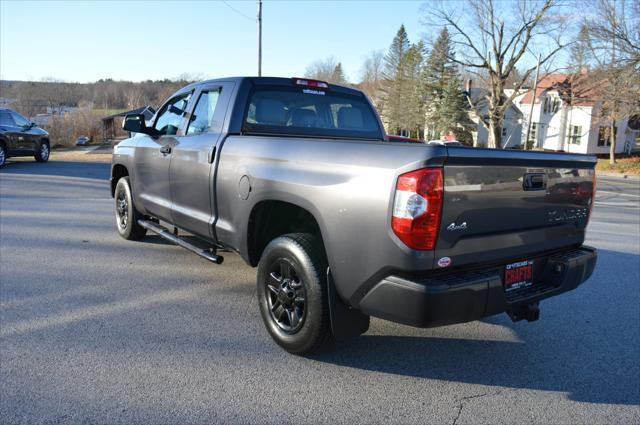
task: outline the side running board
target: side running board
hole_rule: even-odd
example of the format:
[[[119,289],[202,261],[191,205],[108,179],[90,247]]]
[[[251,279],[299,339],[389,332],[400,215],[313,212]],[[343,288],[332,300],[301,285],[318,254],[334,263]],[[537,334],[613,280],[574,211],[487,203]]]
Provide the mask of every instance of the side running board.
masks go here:
[[[153,222],[141,219],[139,219],[138,224],[146,229],[151,231],[157,234],[164,239],[168,240],[198,255],[203,258],[216,264],[221,264],[224,259],[222,256],[216,255],[214,251],[203,249],[175,235],[165,228]]]

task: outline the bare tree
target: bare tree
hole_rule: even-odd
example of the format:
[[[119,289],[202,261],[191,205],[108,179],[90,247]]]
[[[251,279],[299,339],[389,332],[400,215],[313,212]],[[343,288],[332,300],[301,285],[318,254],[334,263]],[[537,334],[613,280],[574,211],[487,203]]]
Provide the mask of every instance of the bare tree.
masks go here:
[[[489,131],[489,147],[500,148],[501,130],[506,111],[527,81],[535,69],[536,65],[518,70],[517,65],[527,57],[535,57],[534,50],[541,55],[541,64],[548,64],[556,54],[568,44],[566,30],[567,20],[559,16],[559,0],[521,0],[509,3],[493,0],[468,0],[463,7],[457,2],[444,1],[434,8],[429,5],[427,22],[448,27],[457,54],[450,59],[483,80],[488,88],[486,99],[488,110],[487,116],[478,114],[481,121]],[[509,95],[505,95],[504,88],[516,89]],[[521,74],[515,82],[512,77],[517,73]]]
[[[379,113],[382,113],[383,103],[380,95],[381,93],[383,79],[384,61],[384,52],[381,50],[377,50],[371,52],[365,59],[360,72],[360,82],[357,86],[367,94],[378,110]]]
[[[585,43],[598,67],[593,77],[605,82],[607,89],[602,91],[602,105],[599,119],[608,127],[606,136],[610,143],[610,163],[615,164],[617,123],[621,120],[640,114],[640,0],[596,0],[595,5],[595,11],[593,18],[585,20],[584,27],[588,33]]]
[[[127,108],[130,109],[138,108],[146,105],[146,100],[142,89],[140,85],[134,84],[129,84],[123,92],[125,99]]]
[[[305,73],[305,77],[316,79],[342,85],[347,84],[347,82],[343,72],[341,63],[337,61],[334,57],[329,57],[323,60],[318,60],[309,65],[306,69]]]

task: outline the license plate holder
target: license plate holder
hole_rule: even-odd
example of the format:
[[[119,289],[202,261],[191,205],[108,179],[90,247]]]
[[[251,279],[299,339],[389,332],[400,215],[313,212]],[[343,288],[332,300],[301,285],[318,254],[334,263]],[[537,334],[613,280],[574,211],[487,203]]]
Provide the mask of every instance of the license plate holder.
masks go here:
[[[525,260],[505,265],[504,278],[503,280],[505,293],[532,286],[534,282],[533,277],[533,260]]]

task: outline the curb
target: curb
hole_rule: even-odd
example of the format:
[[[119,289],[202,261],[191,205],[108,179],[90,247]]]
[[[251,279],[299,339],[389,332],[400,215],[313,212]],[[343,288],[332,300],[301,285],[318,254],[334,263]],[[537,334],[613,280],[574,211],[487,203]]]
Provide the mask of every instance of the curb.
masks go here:
[[[597,171],[596,174],[597,176],[610,177],[622,179],[628,179],[626,180],[636,181],[640,182],[640,175],[627,174],[621,173],[603,172]]]

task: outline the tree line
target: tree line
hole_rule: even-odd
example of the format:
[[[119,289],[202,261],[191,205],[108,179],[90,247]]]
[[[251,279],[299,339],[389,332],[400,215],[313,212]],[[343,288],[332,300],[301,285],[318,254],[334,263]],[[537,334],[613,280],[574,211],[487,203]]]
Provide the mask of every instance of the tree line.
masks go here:
[[[424,22],[431,28],[440,28],[435,39],[410,43],[405,28],[401,26],[386,52],[374,51],[364,60],[359,83],[353,84],[366,92],[381,113],[390,133],[395,134],[402,132],[415,137],[433,138],[446,131],[454,131],[462,141],[470,142],[472,125],[468,113],[472,111],[489,133],[489,147],[500,148],[501,132],[506,113],[516,96],[533,86],[537,59],[540,64],[540,75],[553,72],[580,74],[585,69],[589,69],[587,86],[601,86],[598,92],[603,104],[600,120],[610,123],[612,133],[615,121],[640,114],[640,0],[590,0],[573,4],[557,0],[520,0],[508,2],[492,0],[467,0],[463,2],[443,1],[428,5],[424,12]],[[324,79],[340,84],[346,83],[341,63],[331,58],[312,64],[307,70],[307,77]],[[482,95],[474,98],[464,89],[466,79],[472,79],[482,91]],[[571,105],[573,97],[561,92],[562,100]],[[582,12],[585,8],[594,11],[585,18]],[[616,146],[612,143],[612,158]]]
[[[14,100],[11,107],[28,116],[33,117],[47,108],[53,112],[60,111],[65,107],[78,107],[90,105],[95,109],[108,110],[117,110],[132,109],[148,105],[158,105],[175,91],[194,80],[191,76],[186,76],[173,80],[168,79],[155,81],[149,80],[141,82],[117,81],[110,79],[104,79],[91,83],[71,83],[48,79],[40,81],[0,81],[0,96]]]

